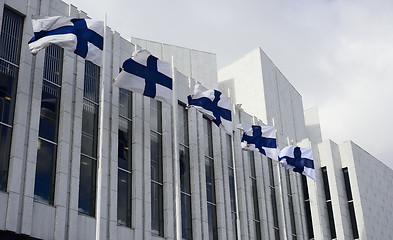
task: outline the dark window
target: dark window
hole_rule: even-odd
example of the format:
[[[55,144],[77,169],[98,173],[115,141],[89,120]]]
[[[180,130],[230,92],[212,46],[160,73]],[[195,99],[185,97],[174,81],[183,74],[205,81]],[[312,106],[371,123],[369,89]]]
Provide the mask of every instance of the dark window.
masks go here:
[[[336,234],[334,218],[332,204],[331,198],[329,185],[328,178],[327,169],[326,167],[322,167],[321,169],[325,193],[326,202],[327,206],[327,211],[329,223],[331,238],[336,238]]]
[[[79,212],[91,216],[95,216],[96,192],[97,155],[98,127],[99,88],[100,80],[100,67],[89,61],[85,61],[84,90],[82,125],[81,159],[80,170],[79,197],[78,208]]]
[[[164,237],[164,232],[163,230],[164,226],[163,203],[163,180],[162,147],[162,107],[161,102],[152,99],[150,102],[151,104],[150,110],[151,136],[150,134],[151,142],[151,204],[152,234]]]
[[[55,45],[49,45],[45,50],[44,72],[43,74],[42,91],[40,115],[39,133],[35,182],[34,195],[35,200],[47,203],[53,205],[54,201],[55,183],[57,151],[59,118],[61,93],[62,75],[62,69],[63,49]]]
[[[18,79],[19,63],[23,25],[23,17],[5,7],[4,9],[2,23],[0,39],[0,190],[6,191],[7,187],[8,173],[11,142],[12,130],[16,92],[16,88]]]
[[[258,195],[257,184],[255,168],[255,163],[254,152],[248,152],[250,171],[250,175],[252,192],[253,212],[253,219],[255,227],[255,237],[257,240],[261,240],[262,239],[261,232],[259,208],[258,199]]]
[[[132,206],[131,202],[132,184],[131,178],[132,170],[132,150],[131,152],[132,144],[132,123],[131,119],[132,115],[132,94],[130,91],[120,88],[119,91],[119,118],[118,141],[118,203],[117,212],[118,224],[127,226],[131,228],[131,216]]]
[[[291,185],[290,175],[289,170],[286,170],[287,189],[288,202],[289,206],[290,217],[292,234],[292,238],[295,239],[297,235],[296,230],[295,219],[294,212],[293,199]]]
[[[302,184],[304,200],[305,212],[306,216],[307,229],[308,235],[308,239],[310,239],[314,238],[313,226],[311,213],[311,209],[309,195],[308,189],[306,176],[302,175],[301,176],[302,180]]]
[[[179,147],[179,154],[180,176],[181,202],[181,208],[182,230],[182,239],[192,240],[192,223],[191,200],[191,193],[190,170],[189,148],[188,123],[188,114],[184,105],[178,104],[178,125]]]
[[[358,239],[359,237],[358,229],[357,224],[355,212],[354,205],[351,188],[349,176],[348,168],[343,168],[344,179],[347,197],[350,217],[352,229],[352,231],[354,239]]]
[[[217,219],[216,210],[215,182],[214,171],[213,147],[212,134],[212,124],[210,120],[203,118],[204,131],[205,145],[205,164],[206,182],[207,200],[208,216],[209,236],[209,240],[214,240],[218,239]]]
[[[278,240],[280,239],[279,228],[278,218],[277,205],[275,192],[275,188],[274,175],[272,159],[268,158],[269,175],[270,179],[270,183],[269,187],[270,189],[271,199],[273,218],[273,226],[275,237],[276,240]]]

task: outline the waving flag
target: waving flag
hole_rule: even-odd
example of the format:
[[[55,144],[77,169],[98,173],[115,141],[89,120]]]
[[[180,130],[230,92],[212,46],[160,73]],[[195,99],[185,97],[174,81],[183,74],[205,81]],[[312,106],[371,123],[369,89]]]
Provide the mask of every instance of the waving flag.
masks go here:
[[[171,65],[168,63],[160,60],[153,56],[146,50],[138,50],[133,53],[131,58],[126,60],[123,64],[123,69],[116,78],[114,82],[115,86],[133,91],[155,99],[167,102],[168,104],[172,104],[172,74]]]
[[[226,97],[222,96],[221,92],[217,90],[200,91],[199,86],[200,85],[196,85],[195,88],[194,95],[188,95],[188,104],[193,106],[206,115],[218,126],[222,125],[224,129],[228,134],[232,134],[233,129],[232,128],[231,103],[230,99]]]
[[[278,157],[276,139],[276,129],[271,126],[264,126],[252,125],[252,126],[244,124],[240,124],[236,127],[244,131],[241,142],[242,149],[252,151],[258,151],[263,154],[272,159],[277,161]]]
[[[103,41],[104,25],[103,21],[99,21],[88,19],[78,19],[76,18],[72,19],[67,17],[57,16],[52,17],[34,18],[32,21],[34,36],[28,43],[31,53],[35,55],[38,51],[53,43],[61,47],[74,52],[76,54],[100,66],[102,61]]]
[[[311,148],[302,148],[291,145],[290,145],[281,150],[279,154],[279,159],[283,167],[286,167],[286,169],[293,169],[294,172],[298,172],[315,180],[315,174],[313,157]]]

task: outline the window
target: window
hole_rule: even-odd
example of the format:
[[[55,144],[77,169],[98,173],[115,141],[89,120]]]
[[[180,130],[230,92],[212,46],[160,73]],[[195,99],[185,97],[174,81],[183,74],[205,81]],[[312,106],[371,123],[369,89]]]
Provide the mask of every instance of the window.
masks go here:
[[[34,198],[35,200],[54,205],[54,200],[56,167],[57,146],[58,140],[59,111],[61,90],[62,72],[63,49],[53,44],[48,46],[45,50],[44,71],[43,75],[40,119],[37,150],[36,175],[35,178]]]
[[[162,153],[162,107],[161,102],[151,99],[150,103],[151,103],[150,111],[151,119],[151,158],[151,222],[152,234],[160,236],[164,236],[164,226],[163,203],[163,176]]]
[[[186,108],[180,104],[178,106],[178,126],[179,146],[180,176],[181,198],[181,210],[182,232],[182,239],[192,240],[192,223],[191,200],[191,193],[190,170],[189,145],[188,124],[188,117]]]
[[[277,240],[279,240],[280,239],[279,230],[278,218],[277,207],[275,189],[274,175],[272,159],[268,158],[269,174],[270,178],[270,182],[269,189],[270,187],[271,200],[273,216],[273,227],[275,238]]]
[[[296,229],[294,212],[293,199],[291,185],[290,175],[289,170],[286,170],[287,189],[288,202],[289,206],[290,218],[291,223],[291,227],[292,233],[291,232],[292,238],[294,240],[298,239],[297,238]]]
[[[323,182],[324,186],[325,194],[327,209],[328,217],[329,221],[329,225],[330,229],[331,237],[333,239],[337,237],[336,234],[334,218],[333,214],[332,203],[331,198],[329,185],[328,178],[327,170],[326,166],[321,168],[322,172]]]
[[[16,89],[18,78],[20,53],[21,45],[23,21],[23,17],[5,7],[3,15],[0,39],[0,190],[5,191],[7,190],[7,186],[9,162],[11,143],[12,130],[16,93]]]
[[[303,192],[305,208],[306,219],[307,227],[308,239],[313,239],[314,237],[313,226],[311,214],[311,208],[309,194],[308,189],[306,176],[302,175],[301,174],[302,182]]]
[[[228,166],[229,184],[230,197],[231,207],[232,222],[233,238],[231,239],[238,239],[237,234],[237,213],[236,198],[235,177],[234,164],[232,150],[232,137],[226,133],[227,157]]]
[[[348,202],[349,211],[352,229],[353,237],[354,239],[358,239],[359,237],[358,229],[357,224],[355,212],[353,199],[352,195],[350,182],[348,168],[343,168],[344,179],[346,191]]]
[[[117,218],[118,224],[127,226],[131,228],[131,213],[132,209],[131,200],[131,190],[132,184],[131,180],[132,168],[132,120],[132,94],[130,91],[120,88],[119,91],[119,118],[118,141],[118,199]]]
[[[97,157],[98,124],[98,118],[100,73],[100,68],[96,65],[89,61],[85,61],[84,92],[82,123],[82,134],[81,151],[80,170],[79,197],[78,208],[79,212],[91,216],[95,216],[96,192]]]
[[[259,209],[258,198],[257,183],[255,167],[255,163],[254,152],[249,151],[248,153],[250,169],[250,176],[252,192],[253,212],[253,218],[255,229],[255,238],[256,240],[260,240],[262,239],[262,235],[260,223],[260,218]]]
[[[214,167],[213,149],[212,132],[212,124],[210,120],[203,118],[204,131],[205,147],[205,164],[206,180],[207,202],[208,217],[209,233],[209,240],[217,240],[218,237],[216,206],[215,184]]]

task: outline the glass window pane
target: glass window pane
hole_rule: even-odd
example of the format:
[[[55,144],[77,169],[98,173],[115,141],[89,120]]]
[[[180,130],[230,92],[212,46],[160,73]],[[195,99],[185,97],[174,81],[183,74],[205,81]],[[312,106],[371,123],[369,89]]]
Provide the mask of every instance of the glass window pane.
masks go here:
[[[81,156],[80,169],[79,195],[78,210],[81,213],[92,216],[95,216],[96,192],[96,173],[97,169],[96,164],[96,160],[91,159],[83,156]]]
[[[5,191],[6,191],[7,187],[8,172],[9,160],[10,149],[11,141],[12,128],[10,128],[0,124],[0,190]]]
[[[92,157],[95,158],[97,157],[97,142],[98,120],[97,105],[94,104],[86,100],[85,99],[83,105],[82,128],[82,138],[81,151],[82,153]]]
[[[258,240],[262,240],[261,231],[260,222],[256,222],[255,220],[255,233],[256,237],[254,237]]]
[[[58,124],[58,119],[60,99],[60,88],[44,80],[43,83],[42,93],[41,108],[40,117],[39,136],[53,142],[57,142]]]
[[[132,199],[131,198],[131,174],[128,173],[121,170],[118,170],[118,205],[117,212],[118,220],[118,224],[124,225],[130,227],[131,227],[131,210],[132,212],[131,203]]]
[[[85,98],[93,102],[98,103],[99,99],[99,95],[100,81],[99,83],[100,77],[100,67],[96,65],[89,61],[85,61],[85,65],[84,86],[84,98]]]
[[[254,180],[251,181],[252,185],[252,197],[254,209],[254,219],[256,220],[260,220],[259,209],[258,201],[257,188],[256,181]]]
[[[226,138],[227,154],[227,160],[228,166],[233,167],[233,163],[232,148],[232,140],[230,135],[226,134]]]
[[[328,202],[327,203],[327,208],[329,223],[330,228],[331,238],[336,238],[336,234],[334,218],[333,213],[332,206],[332,202],[330,201]]]
[[[208,215],[209,234],[209,240],[217,240],[218,238],[217,222],[216,207],[217,206],[208,203],[207,205]]]
[[[178,107],[178,132],[179,142],[187,146],[188,146],[189,143],[188,138],[188,115],[187,111],[184,106],[183,106],[179,104]]]
[[[354,239],[360,238],[359,237],[359,236],[357,224],[355,212],[354,206],[353,202],[349,202],[348,204],[350,216],[352,229]]]
[[[271,188],[271,197],[272,207],[273,217],[274,227],[277,227],[277,229],[279,225],[278,224],[278,220],[277,205],[276,200],[275,189],[273,188]]]
[[[211,121],[205,118],[203,118],[204,128],[205,149],[205,156],[213,157],[213,153],[212,138],[212,128]]]
[[[151,116],[151,130],[153,130],[160,133],[162,132],[162,123],[161,125],[162,120],[162,116],[161,109],[162,109],[161,102],[153,99],[151,99],[151,106],[150,110]]]
[[[11,65],[7,63],[0,59],[0,121],[7,124],[12,125],[13,119],[15,100],[16,93],[17,75],[18,68]]]
[[[62,68],[63,50],[62,48],[54,44],[50,44],[45,50],[44,71],[43,78],[48,81],[55,84],[60,85],[61,85],[62,81]]]
[[[152,218],[151,225],[152,233],[159,236],[163,236],[163,224],[164,220],[163,213],[163,189],[161,185],[152,182],[151,187],[151,220]]]
[[[56,163],[55,159],[56,159],[57,150],[56,146],[43,140],[38,139],[37,149],[38,148],[37,154],[36,173],[35,180],[34,199],[46,203],[53,204],[54,196],[55,177]]]
[[[132,170],[131,160],[132,158],[131,144],[132,138],[132,132],[131,121],[128,120],[122,117],[119,117],[118,141],[118,167],[130,171]]]
[[[237,234],[237,217],[236,213],[232,212],[232,228],[233,238],[231,239],[238,239]]]
[[[185,194],[181,194],[181,209],[182,229],[182,239],[192,240],[192,228],[191,201],[191,197]]]
[[[207,158],[205,158],[205,163],[206,181],[207,199],[208,202],[215,203],[216,199],[215,198],[215,191],[214,172],[214,162]]]
[[[179,147],[179,151],[180,171],[180,179],[181,191],[187,193],[191,194],[190,174],[190,168],[189,155],[188,148],[185,147],[180,145]]]
[[[161,136],[153,132],[151,132],[151,179],[154,180],[158,182],[162,182],[162,141]]]
[[[236,212],[236,203],[235,186],[234,173],[233,169],[229,168],[228,175],[229,173],[229,186],[230,194],[231,210],[234,212]]]
[[[132,118],[132,110],[131,112],[132,106],[132,92],[121,88],[119,88],[119,115],[127,118],[130,119]]]
[[[12,63],[19,65],[19,61],[21,41],[22,33],[23,21],[23,17],[13,11],[12,11],[5,7],[3,17],[1,30],[0,41],[0,58],[4,59]]]
[[[249,151],[247,152],[249,159],[250,171],[251,177],[256,178],[255,165],[254,152]]]

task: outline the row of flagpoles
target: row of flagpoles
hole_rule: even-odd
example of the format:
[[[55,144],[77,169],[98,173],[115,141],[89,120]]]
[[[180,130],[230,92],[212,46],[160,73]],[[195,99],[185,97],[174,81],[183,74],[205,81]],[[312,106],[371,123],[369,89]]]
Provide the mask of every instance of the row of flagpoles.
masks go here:
[[[33,18],[32,22],[34,37],[28,42],[32,55],[52,43],[71,51],[97,65],[101,66],[104,41],[104,22],[88,19],[80,19],[58,16]],[[167,103],[172,105],[172,90],[173,84],[171,64],[161,60],[151,54],[146,50],[138,50],[133,53],[131,57],[123,63],[122,70],[114,81],[114,85]],[[239,124],[237,128],[244,131],[241,142],[242,149],[252,151],[258,151],[270,158],[279,161],[283,167],[305,175],[315,180],[313,157],[311,148],[302,148],[291,145],[281,150],[277,147],[276,130],[273,126],[263,126]],[[220,91],[213,89],[202,91],[197,83],[193,94],[188,96],[188,105],[196,108],[208,117],[218,126],[223,128],[228,134],[232,135],[232,123],[231,102],[229,98],[224,96]]]

